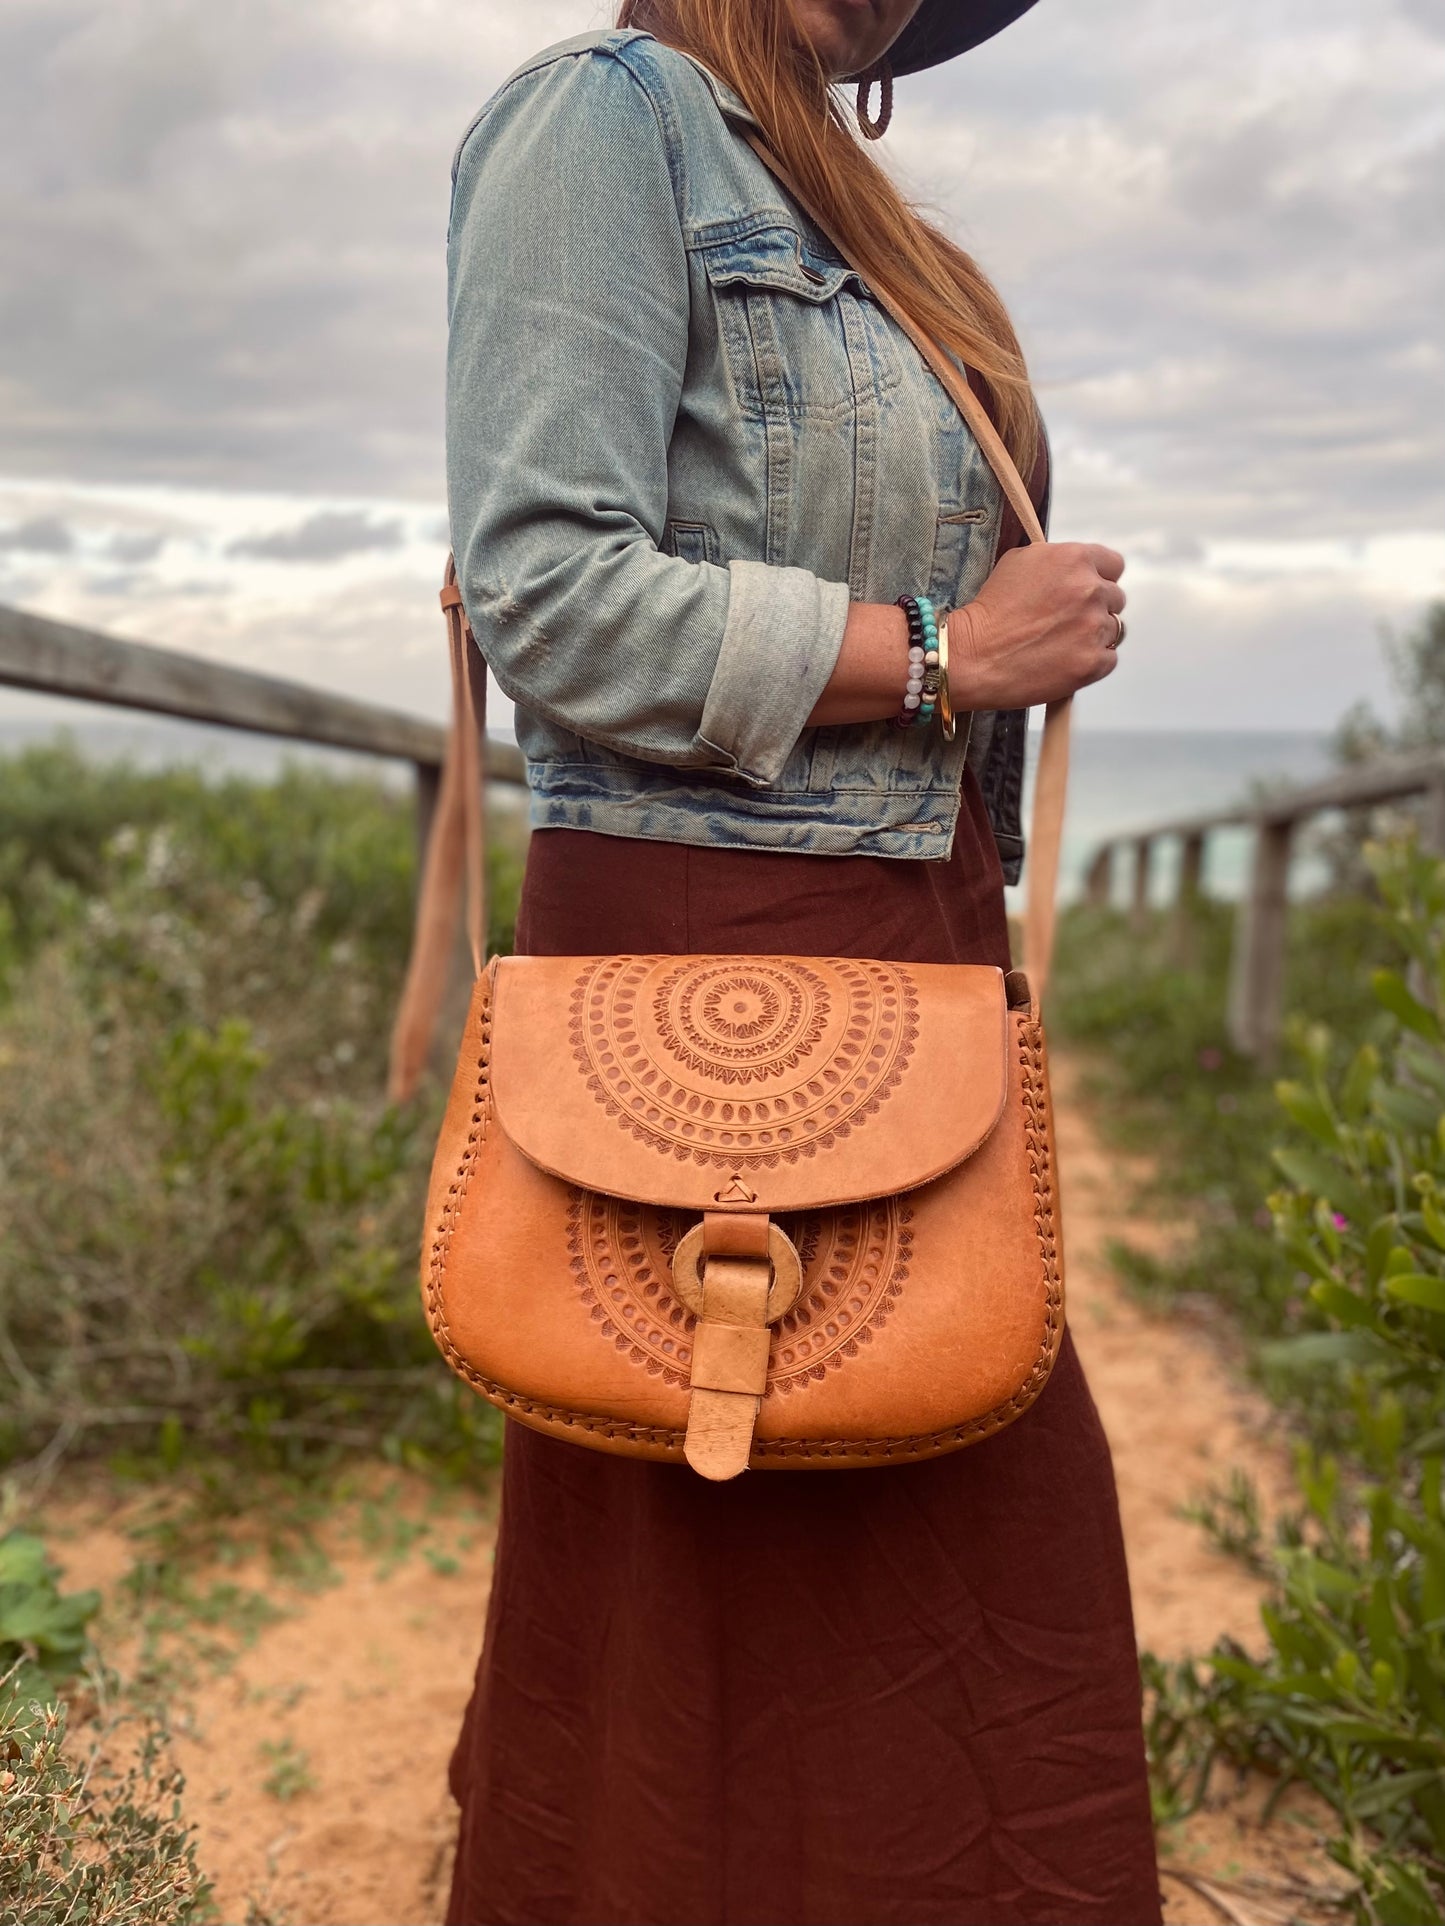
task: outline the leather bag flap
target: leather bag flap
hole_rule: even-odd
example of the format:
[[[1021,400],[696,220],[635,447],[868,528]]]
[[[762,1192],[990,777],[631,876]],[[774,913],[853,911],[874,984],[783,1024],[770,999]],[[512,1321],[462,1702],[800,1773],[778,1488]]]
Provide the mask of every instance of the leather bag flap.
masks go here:
[[[681,1209],[814,1210],[891,1194],[926,1183],[969,1157],[995,1128],[1005,1099],[1009,1031],[1003,974],[988,966],[918,966],[866,960],[730,956],[507,958],[494,963],[490,1082],[497,1119],[510,1140],[535,1166],[588,1190]]]

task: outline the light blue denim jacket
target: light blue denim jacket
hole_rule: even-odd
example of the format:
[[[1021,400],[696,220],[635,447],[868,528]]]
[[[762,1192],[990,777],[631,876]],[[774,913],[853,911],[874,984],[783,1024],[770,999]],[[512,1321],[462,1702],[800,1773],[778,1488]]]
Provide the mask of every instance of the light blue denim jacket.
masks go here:
[[[457,150],[449,247],[448,479],[452,535],[467,614],[499,684],[513,700],[532,791],[532,823],[693,844],[914,858],[947,856],[958,813],[965,730],[948,746],[937,728],[805,727],[838,655],[851,598],[884,604],[909,591],[952,606],[972,598],[993,566],[1001,494],[965,423],[923,360],[735,131],[752,118],[736,95],[689,59],[637,30],[568,39],[530,59],[488,102]],[[971,754],[984,782],[1007,873],[1017,870],[1022,718],[975,718]]]

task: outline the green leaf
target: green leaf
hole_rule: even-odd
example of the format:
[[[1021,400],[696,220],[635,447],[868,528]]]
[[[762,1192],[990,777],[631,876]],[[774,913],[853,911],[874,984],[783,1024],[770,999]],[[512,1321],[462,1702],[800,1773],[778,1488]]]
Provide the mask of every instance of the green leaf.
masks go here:
[[[1440,1106],[1438,1098],[1409,1087],[1398,1085],[1382,1087],[1377,1093],[1376,1103],[1380,1117],[1401,1134],[1426,1136],[1434,1131],[1440,1119]]]
[[[1409,1772],[1390,1774],[1351,1798],[1350,1809],[1353,1817],[1367,1819],[1399,1808],[1417,1793],[1438,1784],[1439,1775],[1434,1769],[1417,1769]]]
[[[1341,1323],[1351,1326],[1360,1326],[1372,1323],[1375,1311],[1369,1302],[1339,1284],[1320,1278],[1311,1285],[1309,1296],[1329,1315]]]
[[[1336,1163],[1312,1150],[1294,1146],[1275,1148],[1272,1160],[1295,1189],[1314,1195],[1332,1205],[1353,1222],[1370,1221],[1376,1213],[1369,1208],[1365,1193],[1353,1177]]]
[[[1373,1285],[1377,1284],[1384,1272],[1398,1233],[1398,1224],[1394,1213],[1379,1219],[1370,1230],[1366,1245],[1366,1264],[1369,1281]]]
[[[1287,1371],[1314,1369],[1327,1366],[1349,1366],[1362,1367],[1387,1361],[1392,1355],[1391,1347],[1372,1331],[1355,1328],[1342,1331],[1308,1332],[1262,1345],[1258,1354],[1261,1364],[1269,1368]]]
[[[1326,1720],[1330,1734],[1342,1742],[1374,1747],[1388,1758],[1432,1760],[1445,1764],[1445,1743],[1434,1737],[1418,1737],[1402,1731],[1397,1726],[1365,1718],[1331,1716]]]
[[[0,1584],[37,1585],[45,1583],[48,1576],[48,1563],[43,1541],[33,1534],[16,1529],[0,1540]]]
[[[1368,1043],[1357,1051],[1342,1083],[1340,1094],[1340,1108],[1347,1117],[1356,1118],[1364,1114],[1368,1107],[1372,1089],[1380,1074],[1380,1060],[1378,1051]]]
[[[1336,1148],[1341,1140],[1338,1121],[1326,1103],[1316,1091],[1299,1082],[1283,1081],[1276,1085],[1277,1099],[1291,1119],[1303,1130],[1330,1149]]]
[[[1421,1272],[1388,1275],[1384,1280],[1383,1287],[1387,1295],[1434,1312],[1445,1314],[1445,1278]]]
[[[1391,1856],[1373,1856],[1369,1867],[1371,1890],[1371,1914],[1375,1919],[1389,1922],[1389,1926],[1437,1926],[1442,1915],[1423,1868]]]
[[[1360,1583],[1358,1573],[1321,1558],[1311,1556],[1308,1561],[1308,1569],[1312,1581],[1319,1591],[1342,1601],[1351,1599],[1357,1595]]]
[[[1422,1201],[1421,1214],[1427,1233],[1438,1248],[1445,1250],[1445,1212],[1441,1211],[1433,1196],[1426,1196]]]
[[[1371,983],[1373,992],[1378,1002],[1410,1030],[1437,1044],[1445,1042],[1445,1034],[1437,1016],[1413,995],[1402,976],[1394,970],[1378,969],[1372,972]]]
[[[1428,1625],[1445,1623],[1445,1545],[1441,1545],[1440,1527],[1435,1527],[1426,1546],[1420,1564],[1420,1615]]]

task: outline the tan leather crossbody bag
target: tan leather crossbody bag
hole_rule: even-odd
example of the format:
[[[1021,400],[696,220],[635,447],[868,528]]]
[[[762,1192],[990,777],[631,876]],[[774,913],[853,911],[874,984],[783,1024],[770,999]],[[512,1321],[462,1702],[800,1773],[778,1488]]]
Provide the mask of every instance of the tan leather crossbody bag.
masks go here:
[[[393,1045],[393,1091],[405,1093],[418,1077],[452,951],[462,872],[477,979],[430,1183],[422,1267],[423,1304],[436,1342],[455,1371],[498,1408],[536,1430],[619,1455],[687,1463],[712,1480],[755,1469],[829,1469],[897,1464],[947,1453],[992,1435],[1026,1410],[1045,1385],[1061,1341],[1064,1313],[1059,1206],[1040,996],[1050,954],[1068,747],[1068,703],[1049,709],[1036,786],[1026,938],[1031,973],[834,958],[738,955],[483,958],[481,722],[486,679],[450,568],[444,591],[455,695],[452,738],[423,883],[417,938]],[[952,361],[885,300],[963,412],[1032,541],[1045,539],[1027,491],[985,412]]]

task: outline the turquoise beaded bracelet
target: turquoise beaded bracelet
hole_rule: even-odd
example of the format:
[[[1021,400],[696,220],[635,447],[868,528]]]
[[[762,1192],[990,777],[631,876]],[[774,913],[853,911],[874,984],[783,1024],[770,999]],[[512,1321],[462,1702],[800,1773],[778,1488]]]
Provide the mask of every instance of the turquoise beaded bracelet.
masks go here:
[[[936,611],[929,597],[904,595],[897,598],[897,604],[904,612],[909,626],[908,675],[901,709],[895,720],[897,726],[908,727],[931,721],[936,711],[940,682],[940,655]]]

